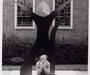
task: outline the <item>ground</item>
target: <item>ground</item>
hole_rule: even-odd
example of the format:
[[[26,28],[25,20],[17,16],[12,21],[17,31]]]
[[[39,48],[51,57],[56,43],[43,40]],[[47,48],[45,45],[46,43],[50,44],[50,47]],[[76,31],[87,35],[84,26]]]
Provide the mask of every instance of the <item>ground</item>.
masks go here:
[[[58,75],[88,75],[87,66],[88,65],[56,65],[55,68],[55,74]],[[4,66],[2,67],[3,71],[2,70],[3,75],[19,75],[20,71],[20,66]],[[34,65],[33,68],[32,75],[36,75],[36,70]]]

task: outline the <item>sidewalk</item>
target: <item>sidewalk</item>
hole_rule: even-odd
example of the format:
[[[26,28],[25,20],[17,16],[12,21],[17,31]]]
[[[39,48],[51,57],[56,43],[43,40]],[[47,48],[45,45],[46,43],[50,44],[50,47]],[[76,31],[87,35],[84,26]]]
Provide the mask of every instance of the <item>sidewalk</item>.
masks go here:
[[[59,70],[55,71],[55,74],[58,75],[88,75],[88,72],[86,71],[79,71],[67,70],[69,71],[64,70],[60,71],[62,70],[58,71]],[[20,71],[4,71],[3,70],[2,75],[19,75],[20,73]],[[36,75],[36,71],[34,71],[33,70],[32,75]]]

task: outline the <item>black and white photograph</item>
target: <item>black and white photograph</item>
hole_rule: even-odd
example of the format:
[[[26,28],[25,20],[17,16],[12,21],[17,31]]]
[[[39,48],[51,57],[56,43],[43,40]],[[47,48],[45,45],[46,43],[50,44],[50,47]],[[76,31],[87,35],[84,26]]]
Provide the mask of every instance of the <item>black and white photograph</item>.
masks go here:
[[[88,27],[89,21],[88,22],[89,14],[88,16],[89,4],[89,0],[2,0],[2,13],[3,11],[2,20],[2,67],[2,74],[5,75],[88,75],[88,56],[89,52],[88,43],[88,29],[89,31]]]

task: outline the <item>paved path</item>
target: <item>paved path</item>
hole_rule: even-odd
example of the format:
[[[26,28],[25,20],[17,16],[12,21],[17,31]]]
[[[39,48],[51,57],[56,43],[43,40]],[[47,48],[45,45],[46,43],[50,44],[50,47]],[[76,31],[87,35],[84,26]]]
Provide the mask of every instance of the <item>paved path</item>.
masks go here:
[[[56,65],[55,68],[56,69],[55,74],[58,75],[88,75],[87,69],[87,65]],[[2,72],[3,74],[1,75],[19,75],[20,73],[20,66],[3,66],[2,69],[3,71]],[[36,75],[35,66],[33,66],[33,68],[32,75]]]
[[[56,73],[54,74],[59,75],[88,75],[87,71],[79,71],[67,70],[69,71],[63,70],[58,71],[60,70],[58,70],[54,72]],[[20,71],[4,71],[3,70],[2,75],[19,75]],[[33,70],[32,75],[36,75],[36,71],[34,71]]]

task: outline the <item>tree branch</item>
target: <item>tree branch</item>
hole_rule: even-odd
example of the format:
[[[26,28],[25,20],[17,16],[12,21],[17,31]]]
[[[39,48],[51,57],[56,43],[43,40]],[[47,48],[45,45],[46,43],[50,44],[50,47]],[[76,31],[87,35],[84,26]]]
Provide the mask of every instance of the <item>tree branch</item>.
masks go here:
[[[71,0],[68,0],[68,1],[58,7],[55,11],[56,15],[57,14],[59,10],[60,12],[65,6],[71,2]]]
[[[24,6],[18,2],[14,1],[16,0],[10,0],[13,2],[17,4],[17,6],[18,6],[22,9],[24,10],[22,11],[28,12],[29,10]]]
[[[60,20],[60,24],[58,24],[54,25],[54,26],[51,32],[50,37],[50,42],[53,44],[55,44],[55,39],[56,33],[58,29],[58,27],[64,19],[65,17],[64,15]]]

